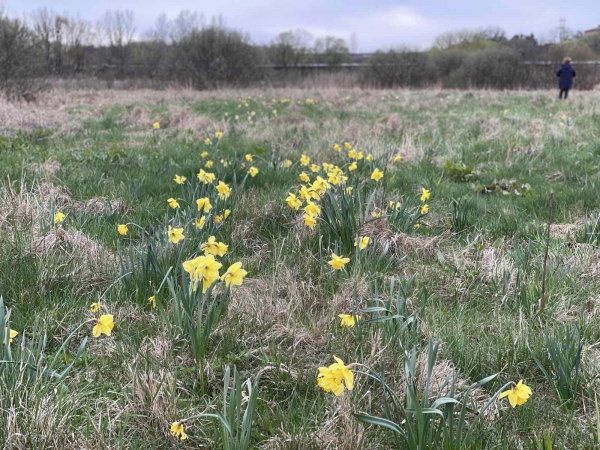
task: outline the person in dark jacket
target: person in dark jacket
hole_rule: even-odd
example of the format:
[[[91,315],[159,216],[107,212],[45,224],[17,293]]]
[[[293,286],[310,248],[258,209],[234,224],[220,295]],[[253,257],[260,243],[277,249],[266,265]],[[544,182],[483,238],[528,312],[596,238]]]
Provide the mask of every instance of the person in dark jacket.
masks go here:
[[[573,83],[573,79],[576,75],[576,73],[571,65],[571,58],[565,56],[563,64],[556,74],[559,78],[559,87],[560,91],[559,95],[559,99],[562,99],[564,93],[564,98],[567,99],[569,90],[572,88]]]

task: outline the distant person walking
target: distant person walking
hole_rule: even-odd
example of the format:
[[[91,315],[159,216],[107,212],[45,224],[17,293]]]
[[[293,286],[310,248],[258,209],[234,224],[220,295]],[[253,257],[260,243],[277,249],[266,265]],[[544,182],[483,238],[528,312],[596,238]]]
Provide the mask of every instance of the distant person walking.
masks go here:
[[[564,99],[567,99],[569,91],[572,87],[573,83],[573,79],[576,75],[575,71],[571,65],[571,57],[564,57],[563,63],[561,67],[556,74],[559,78],[559,87],[560,91],[559,95],[559,99],[562,99],[564,93]]]

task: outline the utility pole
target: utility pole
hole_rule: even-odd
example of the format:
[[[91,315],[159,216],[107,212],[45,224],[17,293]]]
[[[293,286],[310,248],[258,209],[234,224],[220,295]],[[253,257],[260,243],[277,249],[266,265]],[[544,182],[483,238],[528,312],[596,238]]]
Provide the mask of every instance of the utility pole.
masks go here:
[[[567,40],[568,35],[566,25],[566,19],[565,17],[561,17],[559,21],[559,42],[562,43]]]

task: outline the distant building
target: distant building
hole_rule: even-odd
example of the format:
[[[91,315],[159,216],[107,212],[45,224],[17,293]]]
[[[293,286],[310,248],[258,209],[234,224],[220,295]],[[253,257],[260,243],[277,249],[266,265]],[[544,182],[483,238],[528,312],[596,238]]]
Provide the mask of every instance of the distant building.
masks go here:
[[[594,28],[587,30],[584,31],[584,34],[593,34],[597,33],[600,34],[600,25],[596,28]]]

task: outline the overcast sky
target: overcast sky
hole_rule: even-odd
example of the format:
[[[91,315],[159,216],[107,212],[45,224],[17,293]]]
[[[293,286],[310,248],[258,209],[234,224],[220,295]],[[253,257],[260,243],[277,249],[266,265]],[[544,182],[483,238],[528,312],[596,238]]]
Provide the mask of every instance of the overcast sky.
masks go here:
[[[4,0],[5,6],[11,16],[20,16],[38,8],[47,7],[57,12],[66,12],[94,22],[107,10],[130,9],[135,13],[137,34],[143,34],[150,29],[159,14],[165,13],[172,19],[182,10],[200,11],[208,18],[221,14],[227,26],[249,33],[255,43],[267,43],[282,31],[299,28],[306,29],[315,36],[334,35],[348,40],[352,32],[356,33],[359,51],[368,52],[403,44],[427,49],[435,36],[445,31],[463,28],[477,28],[491,25],[500,26],[511,36],[516,33],[534,33],[539,37],[549,37],[551,29],[557,27],[561,17],[565,17],[567,27],[577,31],[598,26],[600,22],[600,0],[498,0],[494,1],[470,0],[409,0],[405,1],[383,0],[223,0],[214,1],[172,0]]]

